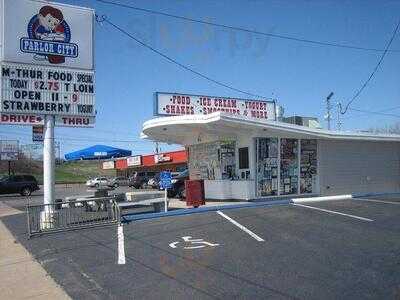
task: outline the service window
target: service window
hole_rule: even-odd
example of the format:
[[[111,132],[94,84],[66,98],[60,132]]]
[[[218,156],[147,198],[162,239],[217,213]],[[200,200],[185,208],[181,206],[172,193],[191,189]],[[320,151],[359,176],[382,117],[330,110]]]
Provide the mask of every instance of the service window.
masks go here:
[[[220,162],[222,175],[222,179],[235,179],[236,175],[235,174],[235,142],[233,141],[225,141],[227,142],[222,142],[221,141],[219,150],[220,156]]]
[[[238,148],[239,160],[239,169],[248,169],[249,167],[249,152],[248,147]]]

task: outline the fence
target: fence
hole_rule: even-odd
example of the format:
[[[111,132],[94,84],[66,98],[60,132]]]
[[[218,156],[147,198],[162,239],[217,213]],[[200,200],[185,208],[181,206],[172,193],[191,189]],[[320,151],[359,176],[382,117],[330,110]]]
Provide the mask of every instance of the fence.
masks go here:
[[[100,198],[94,198],[65,202],[60,202],[53,204],[26,205],[28,231],[29,237],[50,233],[86,228],[105,226],[120,223],[120,211],[118,206],[114,199],[110,197],[104,197]]]

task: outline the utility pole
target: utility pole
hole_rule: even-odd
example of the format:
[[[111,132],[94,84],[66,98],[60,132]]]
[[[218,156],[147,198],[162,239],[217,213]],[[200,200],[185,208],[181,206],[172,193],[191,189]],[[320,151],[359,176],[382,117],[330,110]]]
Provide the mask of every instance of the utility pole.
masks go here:
[[[325,119],[327,120],[328,130],[331,130],[331,108],[332,108],[330,100],[334,94],[332,91],[327,97],[326,100],[326,112]]]
[[[340,119],[341,111],[340,109],[341,107],[340,103],[338,101],[337,106],[337,130],[340,131],[341,129],[341,127],[342,123]]]

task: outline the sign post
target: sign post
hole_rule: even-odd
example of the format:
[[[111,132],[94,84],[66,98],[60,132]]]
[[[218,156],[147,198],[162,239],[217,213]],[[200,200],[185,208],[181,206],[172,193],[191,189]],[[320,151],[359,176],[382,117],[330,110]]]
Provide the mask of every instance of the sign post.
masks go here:
[[[172,184],[171,172],[167,171],[164,171],[160,173],[160,187],[165,190],[164,200],[165,210],[163,211],[167,212],[168,210],[168,194],[167,192],[168,188],[171,188]]]
[[[44,189],[44,204],[52,204],[54,199],[55,170],[54,166],[55,162],[54,156],[54,116],[49,115],[45,117],[44,136],[43,161],[44,175],[43,179]],[[50,211],[46,211],[51,213],[51,206],[49,205],[45,207]]]

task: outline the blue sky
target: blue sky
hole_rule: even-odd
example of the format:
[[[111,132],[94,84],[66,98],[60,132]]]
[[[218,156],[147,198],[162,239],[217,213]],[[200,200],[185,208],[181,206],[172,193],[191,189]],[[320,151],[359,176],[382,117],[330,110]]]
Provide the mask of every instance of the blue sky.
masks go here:
[[[296,114],[319,117],[325,127],[323,117],[325,107],[324,100],[331,90],[335,93],[332,102],[346,103],[369,76],[379,59],[381,53],[319,46],[279,39],[269,38],[207,26],[115,7],[94,1],[64,0],[59,2],[95,8],[98,15],[107,15],[108,19],[159,50],[202,73],[240,89],[274,98],[285,107],[286,115]],[[149,51],[107,25],[96,24],[95,46],[97,119],[95,129],[56,128],[56,137],[61,138],[62,153],[99,143],[131,149],[135,153],[148,153],[154,151],[154,144],[139,139],[143,121],[153,118],[153,92],[164,91],[249,98],[244,95],[216,85],[184,70]],[[325,0],[305,1],[297,0],[287,1],[235,0],[205,1],[183,0],[145,1],[114,0],[118,2],[219,23],[302,38],[383,49],[389,40],[399,19],[400,1],[329,1]],[[387,54],[379,72],[351,107],[374,111],[400,106],[400,52]],[[345,130],[362,129],[396,123],[400,118],[350,112],[343,119]],[[31,127],[2,126],[0,138],[19,138],[22,143],[31,143]],[[400,37],[398,33],[392,45],[391,49],[400,49]],[[400,107],[390,112],[400,116]],[[162,151],[177,147],[162,145]]]

